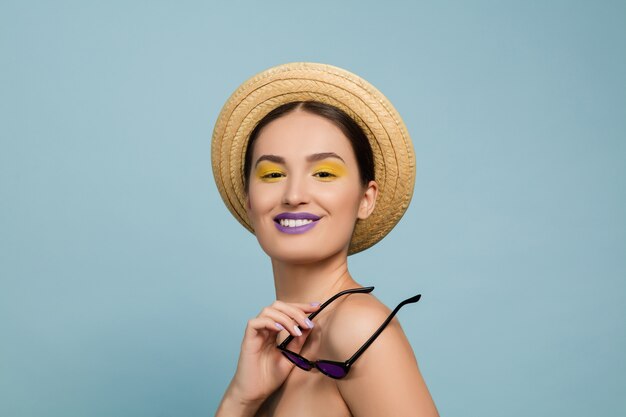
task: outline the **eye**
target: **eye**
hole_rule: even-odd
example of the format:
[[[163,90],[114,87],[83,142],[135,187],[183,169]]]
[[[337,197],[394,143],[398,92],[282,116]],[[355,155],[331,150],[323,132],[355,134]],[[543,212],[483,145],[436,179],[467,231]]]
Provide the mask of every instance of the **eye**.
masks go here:
[[[273,182],[280,181],[284,177],[286,177],[286,173],[285,170],[276,164],[265,162],[260,164],[255,173],[256,178],[264,182]]]
[[[261,178],[275,179],[280,178],[284,176],[284,174],[280,172],[271,172],[262,176]]]
[[[328,171],[317,171],[319,172],[315,172],[313,175],[319,178],[328,178],[335,177],[337,176]]]

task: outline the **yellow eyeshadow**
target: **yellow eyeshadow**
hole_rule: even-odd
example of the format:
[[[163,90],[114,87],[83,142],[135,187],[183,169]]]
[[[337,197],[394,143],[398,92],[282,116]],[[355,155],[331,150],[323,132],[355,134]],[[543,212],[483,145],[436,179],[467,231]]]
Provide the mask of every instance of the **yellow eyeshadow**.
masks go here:
[[[331,162],[323,162],[325,163],[315,166],[314,170],[314,174],[325,173],[331,174],[329,176],[319,178],[325,180],[331,180],[337,177],[342,177],[347,175],[347,171],[346,167],[342,164]]]
[[[284,172],[280,166],[276,164],[265,162],[261,162],[257,167],[255,172],[255,176],[259,179],[263,181],[270,182],[278,181],[281,177],[274,177],[270,175],[277,174],[283,176]]]

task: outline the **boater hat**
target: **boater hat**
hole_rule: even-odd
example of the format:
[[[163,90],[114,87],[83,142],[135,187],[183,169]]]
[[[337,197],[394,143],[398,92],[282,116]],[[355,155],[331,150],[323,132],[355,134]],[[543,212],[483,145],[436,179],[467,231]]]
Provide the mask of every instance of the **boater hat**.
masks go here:
[[[375,209],[366,220],[358,220],[350,243],[349,254],[354,254],[370,247],[382,239],[396,225],[407,209],[413,193],[415,177],[415,159],[412,144],[405,125],[395,109],[383,94],[362,78],[338,67],[315,63],[290,63],[268,69],[247,80],[230,97],[222,109],[215,126],[212,139],[212,164],[214,177],[223,201],[236,219],[250,231],[254,233],[245,208],[246,197],[244,189],[243,172],[246,148],[250,134],[259,121],[273,109],[283,104],[296,101],[317,101],[337,107],[350,115],[363,130],[371,145],[374,158],[375,177],[379,187]]]

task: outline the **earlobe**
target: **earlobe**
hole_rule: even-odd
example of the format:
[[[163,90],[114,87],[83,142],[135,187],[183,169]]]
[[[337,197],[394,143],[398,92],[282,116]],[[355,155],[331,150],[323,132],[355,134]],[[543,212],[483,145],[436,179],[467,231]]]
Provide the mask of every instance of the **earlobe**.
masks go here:
[[[244,206],[246,210],[246,213],[250,222],[252,222],[251,211],[251,205],[249,196],[246,193],[245,200],[245,204]]]
[[[358,219],[364,220],[370,216],[374,209],[376,204],[376,200],[378,192],[378,184],[374,181],[370,181],[367,186],[362,196],[362,197],[358,212]]]

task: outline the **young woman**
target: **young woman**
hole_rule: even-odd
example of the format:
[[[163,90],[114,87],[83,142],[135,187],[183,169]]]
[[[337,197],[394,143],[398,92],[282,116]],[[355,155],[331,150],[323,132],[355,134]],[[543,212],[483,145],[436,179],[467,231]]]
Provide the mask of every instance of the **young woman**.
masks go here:
[[[406,337],[390,310],[370,294],[372,288],[364,288],[349,274],[347,257],[374,244],[388,233],[405,211],[412,194],[414,171],[412,147],[402,121],[385,97],[365,81],[344,70],[320,64],[298,63],[275,67],[260,74],[241,86],[227,102],[216,124],[212,145],[214,174],[222,197],[235,217],[255,234],[262,248],[271,259],[277,300],[247,322],[237,369],[215,416],[436,416],[437,412]],[[409,304],[418,300],[420,296],[405,300]]]

